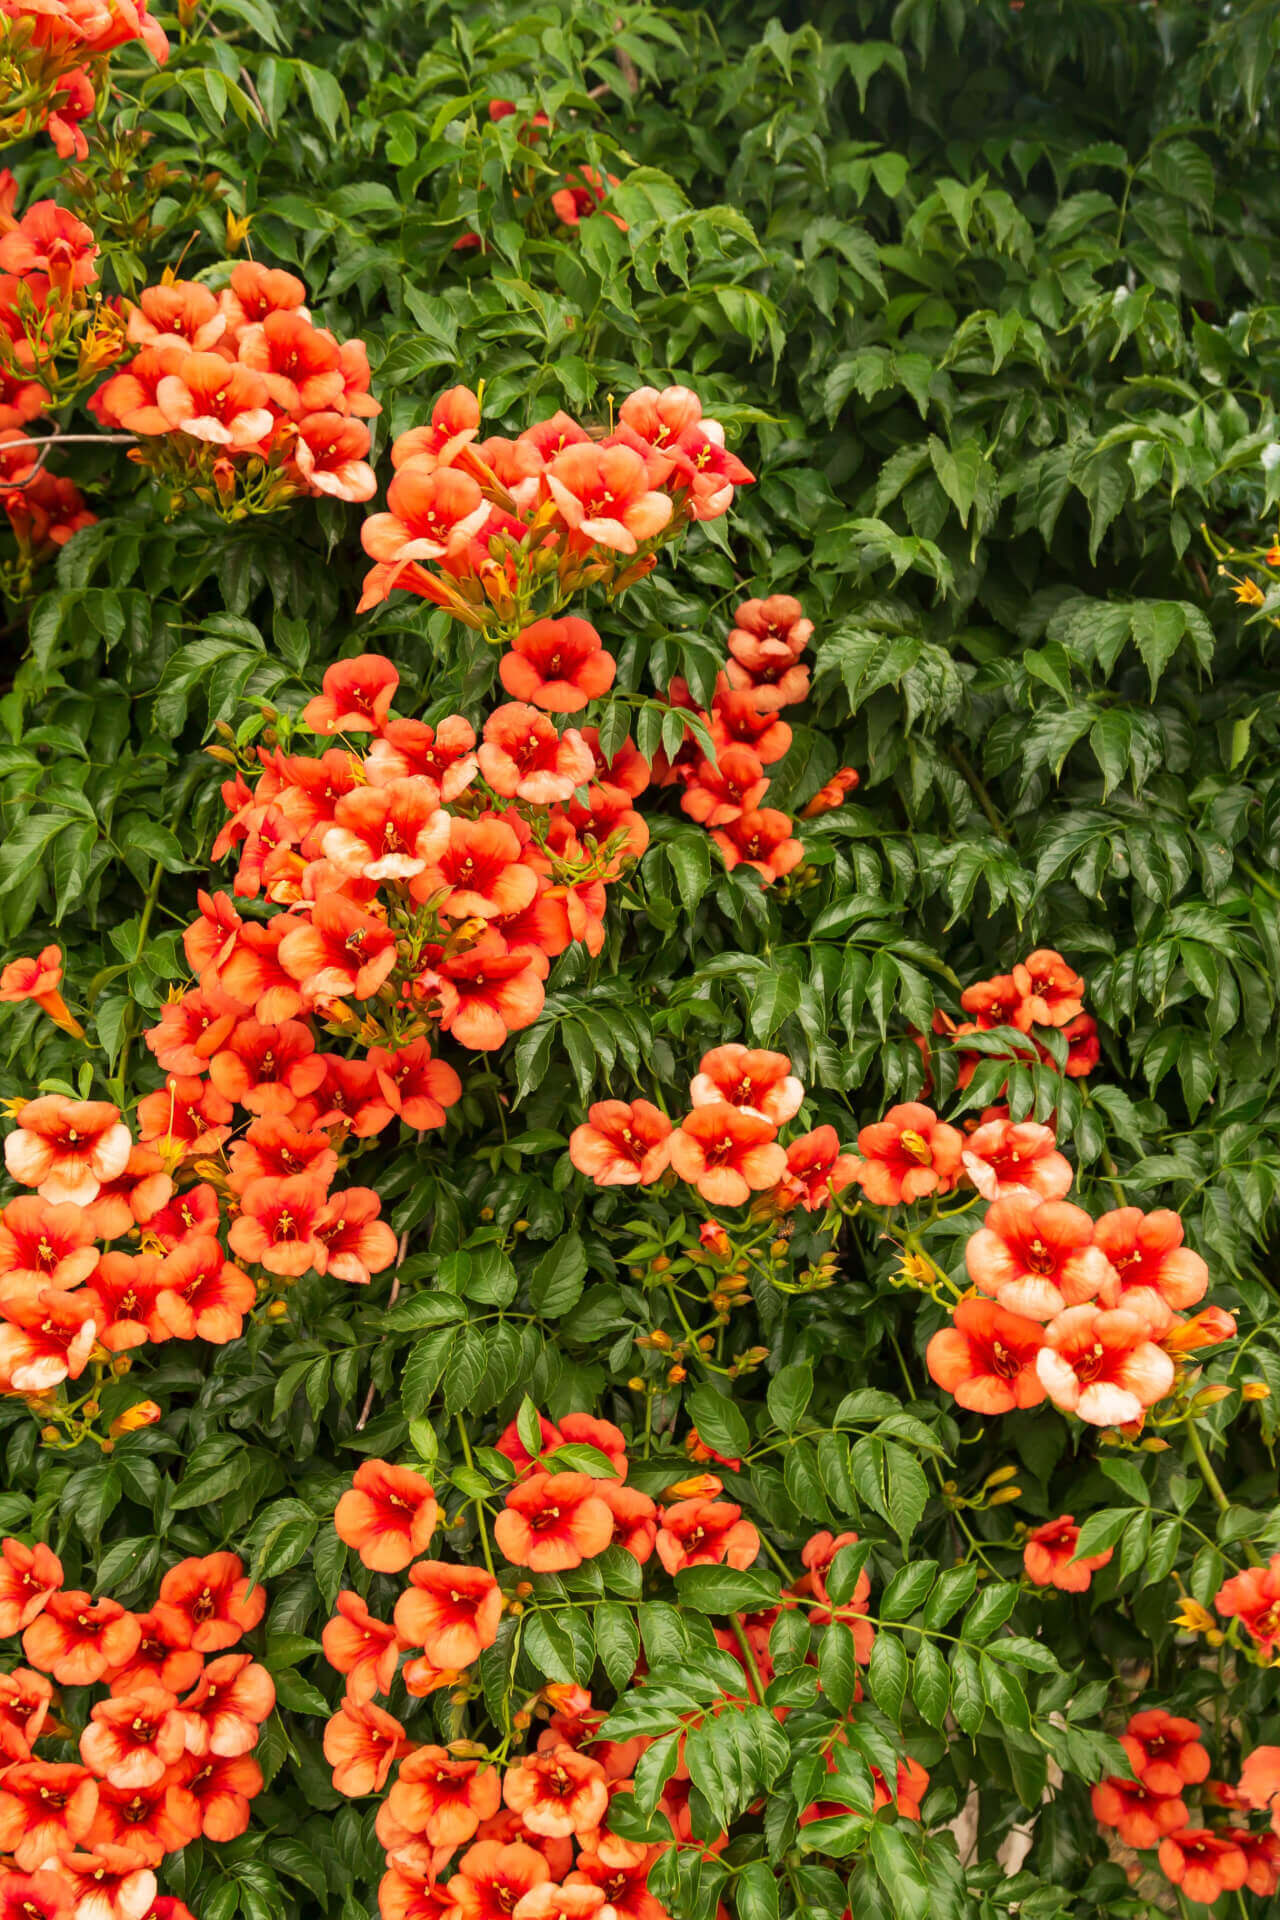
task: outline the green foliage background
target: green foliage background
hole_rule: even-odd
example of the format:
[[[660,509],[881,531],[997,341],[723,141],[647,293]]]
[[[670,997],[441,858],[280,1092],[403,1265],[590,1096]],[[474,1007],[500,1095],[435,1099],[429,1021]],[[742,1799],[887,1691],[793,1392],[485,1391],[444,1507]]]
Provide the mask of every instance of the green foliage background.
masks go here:
[[[236,1842],[202,1884],[202,1916],[365,1913],[379,1862],[364,1815],[338,1806],[318,1754],[316,1634],[342,1575],[325,1516],[361,1451],[392,1452],[464,1408],[505,1420],[522,1392],[629,1418],[632,1335],[651,1310],[628,1268],[626,1222],[648,1237],[643,1211],[608,1193],[583,1200],[560,1147],[590,1098],[631,1094],[644,1067],[677,1094],[701,1048],[738,1034],[785,1048],[843,1138],[922,1084],[916,1029],[967,982],[1049,943],[1085,973],[1105,1052],[1088,1084],[1016,1068],[1014,1110],[1056,1111],[1088,1204],[1176,1205],[1250,1334],[1248,1371],[1280,1391],[1273,1264],[1280,966],[1280,682],[1271,609],[1238,610],[1203,538],[1265,540],[1280,499],[1280,184],[1275,6],[1081,0],[650,4],[219,0],[159,75],[118,61],[115,124],[175,173],[145,221],[99,167],[95,223],[124,237],[120,290],[224,258],[226,211],[250,216],[253,254],[303,274],[323,323],[369,341],[383,450],[445,384],[484,379],[486,421],[511,432],[559,406],[596,416],[643,379],[693,384],[761,478],[607,620],[623,690],[712,687],[732,606],[745,592],[795,591],[817,623],[816,685],[769,801],[796,809],[844,762],[862,772],[854,802],[806,827],[805,882],[764,893],[670,807],[598,963],[559,962],[542,1020],[469,1085],[444,1137],[360,1165],[413,1238],[406,1280],[434,1282],[397,1309],[313,1279],[288,1333],[263,1328],[210,1363],[165,1359],[146,1376],[171,1417],[105,1461],[36,1462],[26,1415],[10,1420],[7,1522],[58,1514],[58,1539],[125,1599],[148,1588],[162,1551],[240,1542],[272,1585],[273,1667],[282,1686],[272,1838]],[[200,751],[215,722],[255,739],[268,707],[296,710],[340,654],[385,651],[404,678],[401,708],[431,717],[485,697],[495,660],[415,601],[357,620],[359,512],[330,503],[237,529],[161,517],[127,466],[83,449],[73,469],[102,519],[63,553],[0,704],[0,922],[6,954],[62,940],[121,1093],[158,1079],[138,1034],[164,998],[218,818],[221,770]],[[1168,1696],[1209,1683],[1182,1670],[1168,1616],[1172,1566],[1206,1599],[1221,1568],[1182,1523],[1277,1543],[1271,1415],[1234,1395],[1205,1424],[1231,1436],[1222,1522],[1172,1456],[1105,1474],[1048,1415],[965,1436],[964,1473],[976,1479],[1017,1452],[1027,1517],[1124,1509],[1096,1616],[1056,1604],[1051,1644],[1099,1685],[1137,1658]],[[867,1875],[858,1911],[960,1913],[1143,1913],[1096,1836],[1077,1777],[1042,1807],[1049,1752],[995,1698],[936,1765],[955,1804],[980,1783],[980,1862],[967,1883],[935,1861],[908,1900],[892,1865]],[[825,1422],[850,1387],[873,1389],[872,1423],[901,1407],[935,1321],[886,1285],[876,1249],[849,1246],[841,1286],[813,1301],[756,1303],[770,1373],[812,1362]],[[915,1457],[887,1481],[849,1483],[847,1457],[800,1445],[741,1493],[797,1541],[829,1513],[855,1516],[888,1557],[951,1559],[947,1519]],[[566,233],[548,203],[565,170],[587,164],[615,174],[625,235],[601,218]],[[27,1010],[9,1020],[8,1092],[67,1069],[68,1046]],[[994,1851],[1034,1811],[1026,1868],[1005,1878]],[[1009,1072],[995,1062],[954,1106],[984,1106]],[[18,169],[29,198],[58,171],[45,152]],[[952,1451],[958,1430],[926,1393],[928,1432]],[[713,1913],[712,1879],[673,1910]],[[360,1435],[354,1418],[372,1381],[380,1410]],[[829,1886],[810,1886],[806,1911],[837,1912]],[[1267,1691],[1255,1676],[1236,1710],[1260,1713]],[[534,107],[554,129],[521,143]]]

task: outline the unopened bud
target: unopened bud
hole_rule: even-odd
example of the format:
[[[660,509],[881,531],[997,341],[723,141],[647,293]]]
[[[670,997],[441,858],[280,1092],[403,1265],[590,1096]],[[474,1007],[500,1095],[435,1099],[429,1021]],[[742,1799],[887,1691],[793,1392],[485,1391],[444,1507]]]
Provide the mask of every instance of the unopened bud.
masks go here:
[[[489,1222],[493,1220],[495,1216],[493,1207],[483,1207],[480,1212],[480,1219],[485,1222]]]
[[[1267,1383],[1261,1380],[1251,1380],[1244,1383],[1241,1389],[1243,1400],[1257,1402],[1266,1400],[1270,1394],[1270,1389]]]
[[[664,1330],[659,1328],[652,1331],[648,1338],[648,1342],[652,1347],[662,1351],[670,1350],[673,1344],[671,1336]]]
[[[1016,1477],[1019,1469],[1011,1464],[994,1470],[987,1478],[984,1484],[989,1487],[995,1487],[1003,1484]]]
[[[627,1382],[628,1389],[634,1392],[641,1392],[645,1391],[646,1383],[643,1377],[638,1375],[630,1378]]]
[[[1198,1391],[1191,1402],[1191,1411],[1196,1412],[1207,1409],[1219,1403],[1228,1397],[1233,1390],[1229,1385],[1222,1383],[1206,1385]]]
[[[1002,1487],[993,1494],[986,1504],[991,1507],[1007,1504],[1022,1497],[1022,1489],[1017,1485]]]
[[[54,1426],[45,1426],[40,1433],[41,1440],[46,1444],[56,1443],[61,1438],[59,1429]]]
[[[109,1432],[117,1437],[146,1428],[162,1419],[162,1408],[153,1400],[145,1400],[137,1403],[111,1421]]]
[[[777,1238],[771,1244],[769,1250],[772,1257],[777,1258],[785,1257],[789,1249],[789,1241],[785,1238]]]
[[[270,1302],[266,1309],[266,1317],[270,1320],[277,1322],[287,1317],[289,1310],[287,1302],[277,1299]]]
[[[132,1370],[133,1362],[132,1357],[126,1353],[120,1353],[113,1358],[111,1369],[113,1376],[120,1378],[124,1377]]]
[[[101,1412],[100,1402],[95,1399],[90,1399],[83,1404],[82,1413],[86,1418],[93,1419]]]
[[[668,1369],[667,1378],[669,1384],[679,1384],[687,1379],[687,1370],[683,1365],[677,1364]]]

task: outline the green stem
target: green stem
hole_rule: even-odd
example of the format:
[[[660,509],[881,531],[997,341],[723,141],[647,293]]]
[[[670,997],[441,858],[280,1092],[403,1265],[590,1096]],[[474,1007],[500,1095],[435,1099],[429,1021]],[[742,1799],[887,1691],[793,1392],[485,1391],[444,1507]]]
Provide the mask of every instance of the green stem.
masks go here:
[[[739,1615],[734,1611],[728,1615],[729,1623],[738,1645],[751,1683],[754,1689],[757,1702],[763,1705],[765,1693],[765,1687],[753,1652]]]
[[[1280,901],[1280,888],[1265,878],[1252,864],[1237,853],[1236,862],[1251,879],[1259,887],[1273,899]]]
[[[490,1576],[496,1580],[495,1566],[489,1540],[483,1501],[476,1496],[469,1503],[474,1509],[485,1562]],[[473,1458],[468,1434],[462,1415],[457,1415],[456,1422],[466,1465],[474,1471]]]
[[[771,1542],[762,1535],[761,1544],[768,1557],[771,1558],[789,1585],[794,1584],[794,1575]]]
[[[1229,1512],[1230,1502],[1210,1461],[1194,1418],[1188,1418],[1185,1424],[1192,1454],[1206,1489],[1221,1513]],[[1261,1566],[1263,1562],[1260,1553],[1250,1542],[1244,1541],[1243,1546],[1247,1557],[1253,1566]]]
[[[953,745],[949,750],[950,756],[970,787],[990,825],[1000,838],[1008,844],[1010,834],[996,809],[985,784],[959,747]]]
[[[133,965],[138,966],[141,962],[164,873],[164,867],[157,861],[144,903],[139,925]],[[133,1036],[132,1027],[126,1030],[117,1069],[117,1080],[120,1093],[119,1105],[125,1105],[125,1082]]]

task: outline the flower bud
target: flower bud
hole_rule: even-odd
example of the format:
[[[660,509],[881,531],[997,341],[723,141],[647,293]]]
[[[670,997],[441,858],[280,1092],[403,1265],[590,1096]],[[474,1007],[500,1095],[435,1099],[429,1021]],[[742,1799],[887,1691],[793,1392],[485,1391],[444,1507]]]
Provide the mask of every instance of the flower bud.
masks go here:
[[[995,1492],[986,1503],[990,1507],[994,1507],[1007,1504],[1022,1497],[1022,1489],[1015,1485],[1002,1487]]]
[[[668,1371],[667,1378],[669,1384],[679,1384],[687,1379],[687,1369],[682,1365],[677,1364],[672,1366]]]
[[[158,1422],[162,1417],[162,1408],[153,1400],[145,1400],[134,1404],[112,1421],[109,1430],[111,1435],[118,1437],[143,1429]]]
[[[1243,1400],[1256,1402],[1269,1399],[1270,1389],[1267,1383],[1261,1380],[1251,1380],[1244,1383],[1241,1389]]]
[[[664,1497],[676,1500],[699,1498],[714,1499],[723,1489],[723,1481],[714,1474],[703,1473],[687,1477],[664,1488]]]
[[[1224,1383],[1214,1383],[1201,1388],[1195,1395],[1191,1402],[1192,1412],[1206,1410],[1227,1398],[1233,1390],[1230,1386]]]

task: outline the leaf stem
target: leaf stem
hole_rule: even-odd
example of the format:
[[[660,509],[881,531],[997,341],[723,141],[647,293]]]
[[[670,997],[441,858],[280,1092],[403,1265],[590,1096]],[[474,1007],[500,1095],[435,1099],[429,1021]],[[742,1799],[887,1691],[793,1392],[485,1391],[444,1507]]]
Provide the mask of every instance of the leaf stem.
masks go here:
[[[475,1512],[485,1562],[490,1576],[496,1580],[496,1572],[489,1539],[483,1502],[478,1496],[469,1501]],[[468,1432],[463,1418],[460,1413],[455,1419],[467,1468],[475,1470]]]
[[[764,1704],[765,1687],[752,1649],[738,1613],[734,1611],[728,1615],[729,1624],[737,1642],[752,1686],[755,1690],[757,1703]]]
[[[1230,1502],[1210,1461],[1194,1418],[1188,1418],[1185,1424],[1191,1451],[1206,1489],[1221,1513],[1226,1514],[1230,1507]],[[1247,1557],[1254,1566],[1263,1565],[1262,1558],[1256,1547],[1246,1540],[1242,1544]]]
[[[970,762],[959,747],[953,744],[948,750],[951,758],[973,792],[982,811],[993,829],[1002,840],[1008,843],[1012,837],[996,809],[986,786]]]

